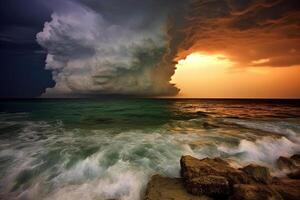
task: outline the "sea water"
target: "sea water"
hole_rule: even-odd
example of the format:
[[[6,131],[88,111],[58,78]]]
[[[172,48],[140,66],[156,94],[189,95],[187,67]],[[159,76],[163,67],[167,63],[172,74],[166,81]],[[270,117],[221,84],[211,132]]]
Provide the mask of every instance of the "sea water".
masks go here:
[[[94,100],[77,99],[53,100],[42,99],[38,100],[0,100],[0,199],[18,199],[97,200],[113,199],[126,200],[138,200],[142,198],[147,183],[152,174],[158,174],[170,177],[179,177],[180,166],[179,162],[181,155],[191,155],[198,158],[211,157],[222,157],[236,167],[244,166],[250,163],[255,163],[270,167],[272,174],[281,176],[276,167],[276,159],[280,156],[289,156],[300,152],[300,102],[296,100],[223,100],[183,99],[122,99],[107,98]]]

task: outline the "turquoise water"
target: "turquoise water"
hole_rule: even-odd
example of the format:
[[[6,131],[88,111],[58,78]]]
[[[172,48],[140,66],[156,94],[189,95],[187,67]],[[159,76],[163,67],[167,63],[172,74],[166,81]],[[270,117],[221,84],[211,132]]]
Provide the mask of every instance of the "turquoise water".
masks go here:
[[[107,98],[102,100],[34,100],[0,101],[0,199],[68,199],[72,200],[81,199],[105,199],[138,200],[142,196],[150,176],[157,173],[167,176],[174,177],[179,177],[179,160],[182,155],[189,154],[199,158],[220,156],[230,162],[233,166],[238,167],[253,162],[265,165],[271,168],[273,174],[280,175],[274,162],[280,155],[289,156],[300,151],[300,101],[240,100],[230,100],[130,99],[119,99]]]

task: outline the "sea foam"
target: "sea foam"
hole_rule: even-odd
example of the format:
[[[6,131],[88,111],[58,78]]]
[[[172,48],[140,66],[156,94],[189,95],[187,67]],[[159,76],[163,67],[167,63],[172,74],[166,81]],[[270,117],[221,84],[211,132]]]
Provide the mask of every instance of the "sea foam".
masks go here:
[[[228,119],[221,120],[201,115],[199,119],[185,120],[173,120],[167,123],[151,127],[125,129],[118,127],[88,129],[84,127],[73,127],[60,120],[36,121],[25,120],[18,121],[13,118],[6,118],[5,123],[21,125],[15,130],[13,139],[6,139],[0,140],[0,154],[1,164],[0,197],[7,197],[17,199],[49,199],[69,200],[84,199],[88,200],[101,199],[139,200],[143,195],[147,182],[152,175],[157,173],[168,177],[180,177],[180,167],[179,160],[182,155],[191,155],[198,158],[211,157],[221,157],[228,160],[237,162],[236,167],[254,163],[265,165],[276,171],[275,161],[280,156],[288,156],[300,152],[299,133],[299,122],[289,119],[278,121],[274,120]],[[265,131],[269,134],[260,134]]]

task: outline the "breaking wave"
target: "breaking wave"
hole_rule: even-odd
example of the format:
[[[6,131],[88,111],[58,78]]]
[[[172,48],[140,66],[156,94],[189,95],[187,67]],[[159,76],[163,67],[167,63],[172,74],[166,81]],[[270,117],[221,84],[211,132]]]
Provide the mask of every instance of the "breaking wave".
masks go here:
[[[216,117],[216,113],[206,112],[205,108],[200,111],[191,109],[180,111],[181,104],[175,104],[166,111],[163,106],[168,104],[161,102],[146,104],[145,101],[139,102],[135,101],[131,104],[126,102],[127,109],[111,112],[111,109],[119,108],[109,102],[101,104],[84,104],[84,108],[73,102],[67,108],[58,103],[57,108],[51,103],[51,109],[44,114],[40,111],[35,113],[25,112],[15,113],[0,113],[0,199],[49,199],[69,200],[84,199],[88,200],[101,199],[139,200],[143,195],[150,176],[157,173],[168,177],[179,177],[180,166],[179,161],[181,156],[188,154],[199,158],[210,157],[221,157],[228,160],[233,166],[240,167],[252,163],[256,163],[270,167],[272,173],[277,173],[275,162],[279,156],[289,156],[300,152],[299,123],[297,119],[268,119],[226,118],[222,113]],[[141,112],[140,105],[151,108],[149,112]],[[46,109],[42,105],[41,110]],[[80,111],[81,115],[75,115]],[[119,100],[116,104],[120,104]]]

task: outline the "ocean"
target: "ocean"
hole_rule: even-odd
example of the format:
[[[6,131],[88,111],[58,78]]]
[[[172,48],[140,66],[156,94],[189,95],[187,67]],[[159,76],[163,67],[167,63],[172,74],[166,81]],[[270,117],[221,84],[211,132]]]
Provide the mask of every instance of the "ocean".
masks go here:
[[[22,100],[0,100],[0,199],[8,199],[95,200],[117,199],[122,200],[141,200],[149,178],[154,174],[159,174],[170,177],[179,177],[180,166],[179,162],[181,155],[191,155],[198,158],[213,157],[220,157],[230,162],[232,166],[239,167],[244,166],[250,163],[255,163],[270,167],[272,175],[280,175],[275,163],[278,156],[289,156],[300,152],[300,100],[259,100],[251,99],[247,100],[213,99],[146,99],[124,98],[106,98],[102,99],[44,99]]]

